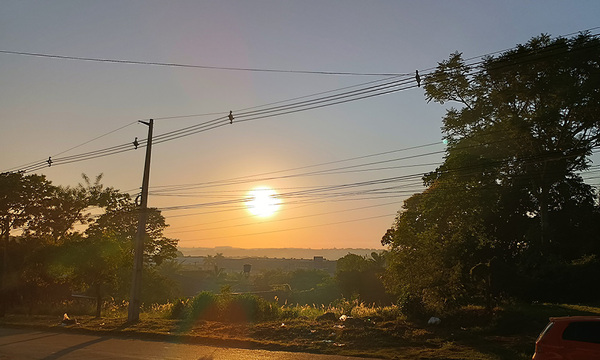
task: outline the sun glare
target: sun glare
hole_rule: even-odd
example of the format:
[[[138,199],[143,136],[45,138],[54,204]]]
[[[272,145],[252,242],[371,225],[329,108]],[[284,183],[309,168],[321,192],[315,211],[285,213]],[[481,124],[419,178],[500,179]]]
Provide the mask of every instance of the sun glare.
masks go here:
[[[258,187],[248,192],[248,200],[246,201],[246,205],[250,213],[256,216],[263,217],[268,217],[274,214],[280,207],[281,199],[277,198],[277,193],[273,189],[266,187]]]

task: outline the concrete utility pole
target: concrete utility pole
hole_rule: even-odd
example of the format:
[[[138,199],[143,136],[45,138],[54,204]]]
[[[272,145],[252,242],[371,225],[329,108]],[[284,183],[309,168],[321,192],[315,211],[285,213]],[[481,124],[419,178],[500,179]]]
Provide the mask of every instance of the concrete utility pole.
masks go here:
[[[135,242],[134,258],[131,293],[128,310],[128,322],[133,323],[139,321],[139,316],[141,301],[141,285],[143,265],[144,242],[146,235],[147,209],[147,205],[149,181],[151,152],[152,145],[153,123],[153,119],[150,119],[149,122],[139,121],[148,126],[148,137],[146,150],[145,163],[141,195],[141,200],[138,225]]]

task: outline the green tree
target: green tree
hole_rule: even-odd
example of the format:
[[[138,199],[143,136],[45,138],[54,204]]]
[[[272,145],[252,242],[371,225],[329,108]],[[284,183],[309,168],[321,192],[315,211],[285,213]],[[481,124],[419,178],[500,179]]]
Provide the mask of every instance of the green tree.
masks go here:
[[[96,219],[90,214],[91,209],[101,210],[113,203],[120,195],[114,188],[106,188],[101,184],[102,174],[98,175],[93,182],[83,173],[84,183],[74,187],[55,186],[43,209],[37,217],[23,232],[23,244],[29,243],[28,254],[23,262],[22,283],[32,290],[28,291],[31,303],[46,296],[52,287],[66,287],[75,290],[90,288],[97,299],[97,315],[99,316],[102,296],[107,287],[113,284],[115,279],[114,270],[122,265],[122,261],[115,261],[128,253],[128,248],[119,247],[115,239],[106,236],[96,238],[88,237],[74,229],[76,225],[93,225]]]
[[[389,263],[384,278],[387,290],[395,295],[408,312],[419,311],[423,306],[429,310],[439,312],[451,304],[460,302],[467,294],[468,270],[485,257],[485,251],[490,248],[482,218],[489,217],[488,208],[484,207],[485,201],[478,207],[473,206],[481,192],[461,193],[451,183],[441,181],[429,187],[424,193],[414,195],[405,201],[403,209],[398,215],[393,228],[383,240],[384,245],[390,245]]]
[[[449,109],[444,119],[443,131],[449,144],[445,164],[432,175],[433,180],[442,176],[449,171],[460,169],[471,160],[477,161],[471,176],[476,178],[487,170],[510,196],[519,200],[518,214],[537,219],[539,225],[534,237],[527,238],[527,245],[542,252],[554,242],[553,211],[559,210],[571,199],[589,208],[593,201],[593,190],[582,181],[578,172],[589,168],[591,151],[600,144],[600,122],[597,115],[600,108],[600,92],[597,85],[600,81],[600,39],[586,33],[570,39],[562,38],[552,39],[545,34],[498,56],[486,58],[480,68],[467,65],[458,53],[451,55],[450,59],[441,63],[436,71],[425,79],[426,98],[443,104],[448,101],[458,102],[462,107]]]
[[[0,231],[2,243],[2,261],[1,306],[3,314],[10,299],[22,299],[32,305],[39,300],[49,301],[55,293],[57,297],[70,295],[70,289],[90,291],[97,299],[97,316],[100,310],[102,297],[109,293],[125,298],[128,293],[131,272],[133,239],[137,228],[137,208],[129,195],[101,184],[102,175],[97,176],[93,182],[83,174],[84,183],[74,187],[54,186],[42,176],[6,173],[0,175]],[[157,209],[150,209],[147,227],[147,238],[144,257],[145,269],[151,282],[150,286],[169,285],[155,268],[176,256],[176,240],[163,237],[163,231],[167,226],[164,218]],[[84,225],[86,230],[77,230],[77,225]],[[91,211],[99,214],[92,216]]]
[[[588,168],[591,151],[600,144],[600,122],[598,117],[600,102],[600,50],[598,37],[582,34],[571,39],[553,39],[543,35],[498,56],[486,58],[479,66],[469,66],[458,53],[453,54],[424,80],[427,101],[459,103],[460,108],[450,107],[443,120],[444,138],[448,145],[444,164],[424,177],[425,191],[406,200],[393,226],[383,237],[382,243],[390,245],[392,253],[385,283],[399,298],[412,298],[432,309],[443,309],[476,292],[470,273],[472,269],[483,269],[492,259],[522,271],[541,271],[541,255],[548,262],[569,262],[598,250],[598,213],[593,189],[582,180],[579,172]],[[485,287],[489,293],[494,288],[490,281]]]
[[[307,290],[316,289],[318,285],[326,282],[330,277],[326,271],[317,269],[296,269],[288,274],[289,278],[287,282],[290,286],[293,291],[302,291]]]
[[[368,303],[377,303],[381,304],[389,301],[381,279],[385,264],[385,255],[374,252],[370,257],[353,254],[349,254],[337,260],[335,279],[343,296],[349,299],[355,298]]]
[[[89,291],[96,299],[96,317],[100,318],[103,299],[106,293],[114,292],[118,284],[119,273],[130,266],[127,260],[129,260],[127,255],[130,250],[129,245],[116,238],[107,236],[99,238],[92,238],[80,236],[75,236],[59,248],[60,261],[56,262],[52,268],[57,276],[67,277],[70,284],[74,290]]]
[[[16,231],[24,232],[38,220],[46,207],[55,189],[44,176],[34,175],[25,175],[21,173],[0,173],[0,240],[2,244],[2,264],[0,268],[0,316],[4,316],[10,299],[14,297],[16,289],[20,282],[20,268],[17,255],[10,251],[22,245],[11,241],[11,232]]]
[[[111,292],[114,297],[127,298],[130,287],[134,240],[137,232],[138,210],[130,195],[112,191],[104,200],[105,211],[85,231],[86,242],[75,245],[88,254],[88,263],[72,263],[79,282],[86,290],[92,288],[99,304],[106,293],[105,289]],[[152,291],[146,290],[158,285],[175,286],[162,277],[156,268],[167,261],[174,259],[177,255],[177,240],[168,238],[163,235],[164,229],[168,226],[163,215],[156,208],[149,208],[148,213],[144,251],[144,276],[147,281],[143,282],[142,296],[147,300],[154,300],[152,296],[162,291],[155,287]],[[162,289],[166,295],[173,292],[169,290]]]
[[[91,224],[85,232],[87,236],[92,237],[114,236],[124,242],[133,244],[137,232],[138,210],[130,196],[126,194],[119,193],[114,196],[116,197],[106,209],[104,214],[100,215],[93,224]],[[167,226],[165,219],[161,212],[155,208],[149,208],[146,229],[146,238],[144,246],[144,263],[149,266],[160,265],[163,261],[177,257],[177,240],[168,238],[163,235],[164,230]]]

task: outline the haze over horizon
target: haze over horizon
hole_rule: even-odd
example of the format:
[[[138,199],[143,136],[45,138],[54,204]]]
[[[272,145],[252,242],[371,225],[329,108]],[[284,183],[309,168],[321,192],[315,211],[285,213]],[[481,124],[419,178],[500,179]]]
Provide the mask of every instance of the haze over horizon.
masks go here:
[[[297,259],[314,259],[315,256],[321,256],[328,260],[337,260],[342,257],[351,254],[369,257],[373,251],[380,252],[382,249],[354,248],[337,248],[323,249],[301,248],[240,248],[224,246],[223,247],[207,248],[179,248],[179,250],[184,256],[193,257],[198,257],[215,256],[221,253],[224,257],[233,258],[274,258]]]
[[[1,133],[0,172],[31,167],[57,185],[78,185],[82,172],[93,178],[102,172],[104,184],[136,195],[141,184],[147,128],[137,120],[155,119],[149,206],[160,208],[170,225],[164,235],[180,240],[179,248],[228,246],[240,248],[353,248],[382,249],[380,241],[407,197],[423,190],[420,177],[441,163],[444,152],[440,127],[446,107],[427,102],[415,80],[415,69],[425,74],[457,50],[467,59],[508,49],[543,33],[556,37],[599,27],[600,2],[592,1],[565,2],[555,1],[364,2],[360,1],[242,1],[192,2],[104,1],[85,4],[70,1],[36,2],[27,1],[3,1],[0,17],[0,105]],[[274,190],[269,201],[281,201],[248,209],[249,192],[259,186]],[[137,137],[142,145],[136,150],[133,143]],[[43,163],[51,156],[52,167]]]

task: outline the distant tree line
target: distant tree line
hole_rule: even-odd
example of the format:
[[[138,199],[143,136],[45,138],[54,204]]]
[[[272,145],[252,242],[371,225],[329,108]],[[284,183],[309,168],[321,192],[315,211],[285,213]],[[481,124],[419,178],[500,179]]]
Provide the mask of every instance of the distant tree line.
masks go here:
[[[0,315],[4,315],[8,309],[13,307],[28,308],[31,313],[36,306],[46,303],[58,303],[62,300],[69,300],[74,293],[87,295],[96,299],[96,315],[100,316],[102,300],[109,296],[115,299],[128,299],[133,259],[133,241],[137,228],[138,208],[130,195],[100,184],[101,174],[93,183],[83,174],[83,183],[75,187],[55,186],[43,176],[18,173],[1,173],[0,178],[0,239],[1,243],[0,290]],[[161,266],[176,256],[176,241],[162,236],[166,225],[164,218],[158,210],[150,209],[146,228],[147,236],[144,254],[144,282],[143,299],[150,302],[169,297],[171,289],[167,280],[160,272]]]
[[[581,173],[591,167],[590,157],[600,146],[600,41],[597,36],[582,34],[572,38],[551,38],[545,34],[502,54],[471,65],[458,53],[454,53],[426,78],[424,88],[427,101],[454,104],[445,113],[442,128],[447,149],[443,164],[423,177],[426,190],[406,200],[393,225],[381,239],[390,251],[385,279],[387,290],[412,310],[442,311],[461,304],[479,302],[491,307],[503,299],[582,302],[600,300],[600,290],[595,284],[600,274],[600,211],[596,189],[585,182]]]
[[[181,284],[188,294],[190,287],[195,293],[205,291],[216,293],[230,292],[235,294],[244,293],[256,294],[270,301],[276,300],[280,305],[288,304],[313,305],[328,305],[341,299],[358,301],[370,304],[387,305],[392,303],[392,298],[387,294],[382,282],[381,277],[385,269],[385,252],[372,252],[371,256],[365,256],[349,253],[337,261],[336,271],[333,275],[322,269],[301,268],[289,271],[281,269],[265,269],[251,273],[225,271],[219,265],[224,258],[222,254],[218,253],[214,256],[208,255],[204,262],[204,270],[182,270],[181,274],[185,274],[185,279]]]

